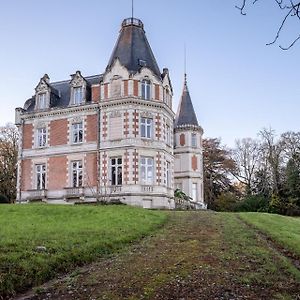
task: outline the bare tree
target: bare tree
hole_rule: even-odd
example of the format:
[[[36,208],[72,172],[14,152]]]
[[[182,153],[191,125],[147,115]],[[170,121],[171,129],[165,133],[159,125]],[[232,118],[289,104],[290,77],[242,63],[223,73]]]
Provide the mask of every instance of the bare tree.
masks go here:
[[[7,197],[11,201],[9,202],[14,202],[16,197],[16,190],[17,168],[18,142],[19,137],[17,129],[14,125],[10,124],[5,125],[7,126],[0,127],[0,193]]]
[[[259,134],[262,139],[262,151],[264,151],[264,155],[267,161],[271,175],[272,181],[272,189],[275,194],[279,194],[280,189],[282,184],[281,175],[283,159],[283,153],[284,145],[280,140],[276,142],[276,135],[274,130],[270,129],[262,129]]]
[[[300,1],[298,0],[273,0],[275,5],[277,5],[280,10],[283,11],[283,18],[277,30],[276,34],[274,38],[271,42],[267,43],[267,45],[271,45],[276,43],[278,40],[284,27],[285,27],[287,23],[290,18],[295,18],[300,21]],[[240,11],[242,15],[246,15],[245,11],[247,3],[249,3],[249,0],[239,0],[241,4],[236,6]],[[288,46],[284,46],[280,45],[278,46],[283,50],[287,50],[291,48],[300,38],[300,33]],[[261,0],[251,0],[252,4],[254,4],[260,1]]]
[[[244,138],[236,141],[236,145],[233,151],[233,158],[236,163],[236,167],[233,172],[234,177],[246,187],[246,193],[250,195],[253,191],[253,183],[255,174],[258,169],[260,161],[260,157],[261,149],[260,144],[257,140],[250,138]]]

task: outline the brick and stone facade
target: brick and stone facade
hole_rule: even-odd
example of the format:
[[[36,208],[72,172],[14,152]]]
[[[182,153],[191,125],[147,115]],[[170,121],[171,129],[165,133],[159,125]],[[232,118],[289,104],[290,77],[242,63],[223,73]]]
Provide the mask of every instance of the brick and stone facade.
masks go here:
[[[174,208],[174,186],[181,180],[176,174],[176,155],[174,161],[174,138],[184,142],[183,150],[190,138],[177,135],[187,133],[178,129],[173,136],[175,115],[172,109],[172,88],[168,70],[160,72],[145,35],[142,21],[131,18],[123,21],[120,35],[104,74],[85,77],[78,70],[69,80],[51,83],[48,75],[43,76],[36,88],[34,96],[25,102],[24,108],[16,108],[16,121],[20,134],[17,195],[17,201],[28,201],[41,200],[51,203],[93,202],[99,200],[116,201],[148,208]],[[183,173],[187,172],[199,177],[199,190],[202,185],[202,165],[201,138],[202,132],[199,128],[193,128],[197,135],[197,150],[185,156],[177,151],[177,156],[182,156]],[[202,203],[201,192],[194,201]]]

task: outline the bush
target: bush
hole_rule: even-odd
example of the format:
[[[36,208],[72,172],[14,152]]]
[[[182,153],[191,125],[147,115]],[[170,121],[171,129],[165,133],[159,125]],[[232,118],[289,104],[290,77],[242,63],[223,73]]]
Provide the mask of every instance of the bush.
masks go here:
[[[4,195],[0,194],[0,204],[5,204],[10,203],[9,199]]]
[[[261,195],[251,195],[247,196],[237,205],[235,209],[236,211],[245,212],[264,212],[268,211],[268,208],[269,202],[267,198]]]
[[[229,192],[225,192],[221,194],[220,194],[217,199],[216,199],[214,204],[217,211],[234,211],[238,200],[234,193]]]

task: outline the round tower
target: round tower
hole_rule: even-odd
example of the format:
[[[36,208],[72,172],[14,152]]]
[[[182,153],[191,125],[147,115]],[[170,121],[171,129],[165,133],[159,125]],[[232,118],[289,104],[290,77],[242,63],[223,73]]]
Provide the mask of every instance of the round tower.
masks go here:
[[[174,133],[175,144],[174,153],[175,157],[174,176],[175,189],[179,189],[184,192],[187,196],[191,197],[198,204],[198,208],[207,208],[204,202],[203,179],[203,164],[202,141],[203,129],[199,124],[194,110],[187,84],[186,74],[185,74],[183,90],[175,120]]]

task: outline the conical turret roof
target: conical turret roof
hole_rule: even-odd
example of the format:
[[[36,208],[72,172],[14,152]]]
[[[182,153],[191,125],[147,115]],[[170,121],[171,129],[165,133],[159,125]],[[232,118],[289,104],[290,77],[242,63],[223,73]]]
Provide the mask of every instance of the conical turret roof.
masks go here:
[[[147,67],[152,70],[153,73],[161,79],[161,74],[155,58],[152,51],[145,34],[143,22],[138,19],[134,18],[128,18],[123,21],[119,36],[111,56],[106,70],[109,70],[114,62],[117,58],[121,61],[119,62],[128,69],[128,71],[135,73],[143,67]]]
[[[175,127],[180,126],[186,125],[190,125],[199,126],[195,112],[193,106],[189,92],[187,85],[186,75],[185,73],[185,77],[183,90],[181,98],[177,112],[175,122]]]

